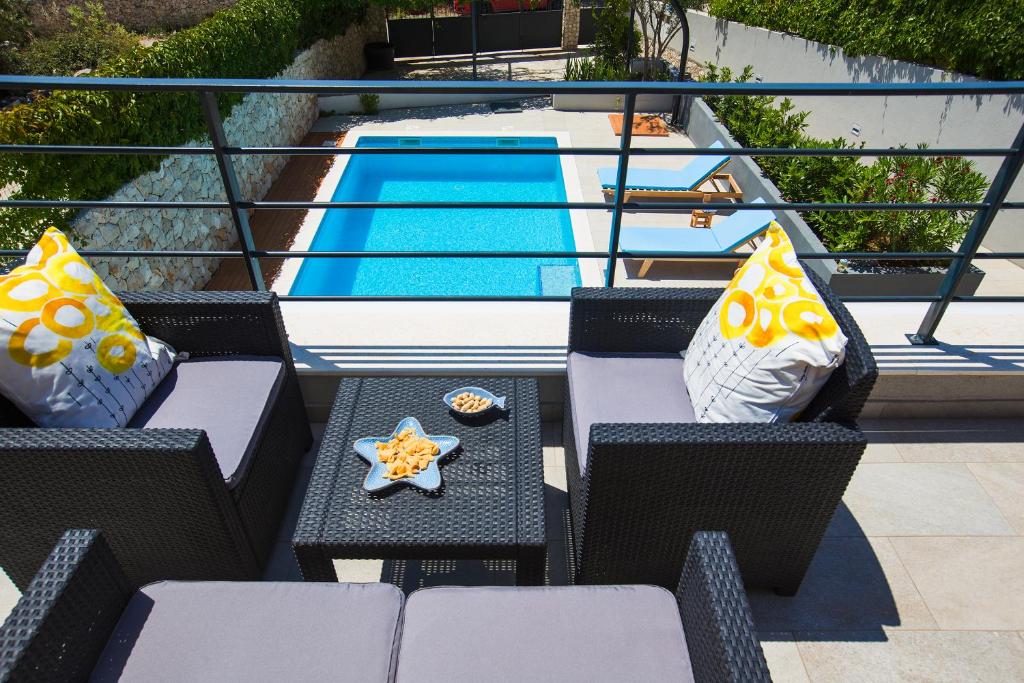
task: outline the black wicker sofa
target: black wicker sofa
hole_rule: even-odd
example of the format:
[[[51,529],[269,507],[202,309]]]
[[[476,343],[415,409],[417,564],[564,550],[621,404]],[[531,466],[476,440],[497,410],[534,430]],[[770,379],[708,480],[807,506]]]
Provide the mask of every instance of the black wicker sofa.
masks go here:
[[[425,588],[406,599],[396,587],[385,584],[160,581],[140,588],[129,580],[97,530],[67,530],[0,630],[0,681],[273,680],[445,683],[536,680],[753,682],[770,680],[726,534],[719,532],[695,533],[676,593],[652,586],[617,586]]]
[[[697,529],[722,529],[730,535],[745,585],[771,588],[784,595],[795,595],[867,443],[855,423],[878,374],[869,346],[846,308],[813,273],[809,274],[848,339],[845,360],[794,423],[696,423],[682,380],[682,356],[700,323],[722,293],[722,289],[664,288],[581,288],[573,290],[570,317],[568,373],[563,432],[575,559],[574,578],[578,583],[649,583],[673,586],[690,537]]]
[[[77,527],[101,528],[130,578],[139,584],[160,578],[191,579],[258,579],[275,541],[302,456],[313,441],[276,295],[264,292],[119,293],[143,331],[190,355],[163,380],[126,429],[37,429],[8,401],[0,399],[0,564],[18,587],[24,590],[65,529]]]

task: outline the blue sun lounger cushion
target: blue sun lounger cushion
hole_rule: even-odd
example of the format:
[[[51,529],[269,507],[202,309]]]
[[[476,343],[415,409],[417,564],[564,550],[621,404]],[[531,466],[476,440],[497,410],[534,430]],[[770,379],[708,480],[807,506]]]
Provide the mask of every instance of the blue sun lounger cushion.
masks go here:
[[[771,210],[740,210],[708,229],[700,228],[659,228],[625,227],[621,229],[619,246],[621,250],[638,255],[646,253],[671,253],[718,252],[728,254],[744,243],[765,231],[776,216]],[[760,198],[751,203],[764,203]]]
[[[680,169],[676,170],[643,168],[629,168],[627,174],[626,188],[636,190],[690,191],[698,188],[726,165],[731,158],[727,155],[702,155],[692,159]],[[617,168],[598,168],[598,174],[603,188],[612,189],[616,188]],[[723,144],[716,140],[709,148],[722,148]]]

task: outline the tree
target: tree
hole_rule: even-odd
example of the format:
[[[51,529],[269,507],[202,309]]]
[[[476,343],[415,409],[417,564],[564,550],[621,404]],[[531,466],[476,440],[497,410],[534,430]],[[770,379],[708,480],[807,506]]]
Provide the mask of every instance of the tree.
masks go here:
[[[681,32],[682,38],[680,73],[680,81],[685,71],[686,59],[689,51],[690,31],[686,10],[691,9],[701,9],[706,4],[704,0],[635,0],[636,14],[643,33],[645,65],[645,78],[656,78],[659,74],[660,62],[670,42]]]
[[[28,17],[27,0],[0,0],[0,73],[12,73],[16,71],[17,55],[17,50],[27,44],[31,38],[30,23]]]

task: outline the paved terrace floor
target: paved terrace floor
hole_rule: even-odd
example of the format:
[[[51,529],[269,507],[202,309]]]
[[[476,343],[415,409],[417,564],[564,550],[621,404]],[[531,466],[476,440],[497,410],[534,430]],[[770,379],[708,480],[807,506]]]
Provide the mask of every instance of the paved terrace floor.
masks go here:
[[[866,421],[862,424],[871,442],[796,598],[783,598],[764,591],[750,591],[755,621],[773,678],[780,683],[815,681],[1024,681],[1024,424],[1008,421]],[[427,584],[511,584],[513,567],[501,562],[403,562],[337,561],[338,574],[342,581],[389,581],[398,576],[406,592]],[[545,424],[544,453],[550,584],[566,584],[566,482],[559,424]],[[314,448],[306,460],[266,578],[270,580],[300,580],[288,543],[313,461]],[[0,618],[6,615],[17,599],[17,590],[0,573]]]

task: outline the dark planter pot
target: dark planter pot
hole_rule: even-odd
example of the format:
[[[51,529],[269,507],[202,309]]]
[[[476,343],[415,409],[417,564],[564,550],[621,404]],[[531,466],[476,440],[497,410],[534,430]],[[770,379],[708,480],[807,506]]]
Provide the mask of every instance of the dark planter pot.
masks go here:
[[[371,42],[364,45],[364,53],[366,60],[368,70],[373,71],[379,71],[390,70],[394,68],[395,50],[394,45],[386,42]]]
[[[935,295],[946,274],[946,268],[905,267],[880,267],[874,264],[863,263],[858,267],[849,267],[844,271],[836,272],[829,281],[830,288],[841,296],[928,296]],[[962,279],[956,294],[962,296],[970,296],[976,292],[985,275],[984,271],[972,265]]]

